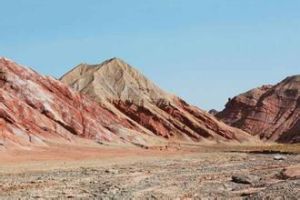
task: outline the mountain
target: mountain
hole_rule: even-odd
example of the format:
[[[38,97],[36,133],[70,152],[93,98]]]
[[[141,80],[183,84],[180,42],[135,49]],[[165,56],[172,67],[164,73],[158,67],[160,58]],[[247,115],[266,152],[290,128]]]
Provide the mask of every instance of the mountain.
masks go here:
[[[47,145],[60,142],[65,143],[78,143],[80,137],[92,141],[100,142],[127,143],[141,143],[145,138],[136,133],[144,133],[144,131],[130,121],[125,118],[119,118],[107,108],[101,106],[97,103],[73,90],[66,85],[55,79],[50,77],[40,75],[31,69],[19,65],[12,61],[5,58],[0,58],[0,142],[0,149],[12,147],[29,147],[33,145]]]
[[[87,95],[99,103],[100,105],[121,118],[126,118],[134,124],[138,124],[140,128],[145,130],[149,134],[162,137],[171,140],[200,142],[198,141],[245,141],[252,140],[248,133],[220,122],[215,117],[204,111],[194,106],[190,105],[180,98],[164,91],[148,79],[138,71],[120,59],[114,58],[97,65],[80,64],[64,75],[60,80],[82,94]]]
[[[239,95],[229,100],[225,107],[225,109],[217,114],[216,117],[228,124],[242,129],[254,135],[259,135],[263,140],[275,141],[285,143],[293,143],[300,142],[300,75],[288,77],[276,85],[268,85],[260,87]]]

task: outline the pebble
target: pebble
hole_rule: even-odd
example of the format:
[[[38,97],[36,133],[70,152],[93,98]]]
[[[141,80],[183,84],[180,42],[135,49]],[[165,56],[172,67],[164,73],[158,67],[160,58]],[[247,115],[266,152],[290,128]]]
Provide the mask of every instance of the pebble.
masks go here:
[[[115,174],[119,173],[119,171],[115,169],[106,169],[105,171],[106,173]]]
[[[276,155],[272,158],[275,160],[286,160],[286,157],[282,155],[278,155],[280,154]]]

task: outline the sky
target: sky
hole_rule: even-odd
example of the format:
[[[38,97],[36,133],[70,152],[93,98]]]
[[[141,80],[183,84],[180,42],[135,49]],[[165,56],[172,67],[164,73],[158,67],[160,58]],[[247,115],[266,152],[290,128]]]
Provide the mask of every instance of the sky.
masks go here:
[[[139,70],[162,88],[183,98],[188,102],[207,110],[214,108],[221,111],[229,98],[263,84],[274,84],[288,76],[300,73],[300,1],[294,0],[128,0],[11,0],[0,0],[1,5],[0,20],[0,55],[14,60],[22,65],[29,66],[40,73],[58,78],[75,66],[80,63],[96,64],[113,57],[119,57]]]

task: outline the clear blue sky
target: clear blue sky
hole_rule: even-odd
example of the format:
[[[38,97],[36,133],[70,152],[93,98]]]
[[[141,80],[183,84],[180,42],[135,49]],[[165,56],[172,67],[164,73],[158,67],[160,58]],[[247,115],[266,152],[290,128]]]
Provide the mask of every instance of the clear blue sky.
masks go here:
[[[110,57],[120,57],[137,68],[163,88],[182,97],[191,103],[205,109],[215,108],[221,110],[228,98],[251,88],[267,83],[275,83],[289,75],[300,73],[300,1],[294,0],[104,0],[2,0],[1,4],[0,21],[0,55],[13,59],[20,63],[31,67],[41,73],[58,77],[76,65],[82,62],[93,63],[99,63]]]

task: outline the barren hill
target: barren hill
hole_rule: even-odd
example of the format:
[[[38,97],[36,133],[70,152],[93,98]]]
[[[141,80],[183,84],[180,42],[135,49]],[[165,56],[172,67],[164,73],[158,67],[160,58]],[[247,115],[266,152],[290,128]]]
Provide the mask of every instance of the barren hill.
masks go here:
[[[60,80],[69,85],[74,89],[93,98],[102,106],[119,116],[130,119],[133,123],[137,123],[151,134],[173,140],[196,141],[247,141],[252,139],[246,132],[231,127],[219,121],[208,113],[194,106],[190,105],[180,98],[164,91],[148,79],[138,71],[120,59],[114,58],[97,65],[80,64],[62,77]]]
[[[279,83],[273,86],[269,85],[256,88],[233,98],[226,104],[226,108],[221,112],[219,112],[216,116],[228,124],[242,129],[255,135],[259,135],[262,139],[287,143],[293,143],[300,142],[300,75],[288,77]]]
[[[133,124],[125,118],[119,118],[113,113],[83,95],[80,94],[59,81],[47,76],[42,76],[29,68],[23,67],[8,59],[2,58],[0,60],[0,148],[18,147],[28,147],[32,145],[47,145],[52,142],[76,143],[78,138],[92,139],[91,141],[103,142],[126,143],[135,142],[137,137],[137,142],[141,142],[144,139],[136,133],[144,133],[139,127]]]

